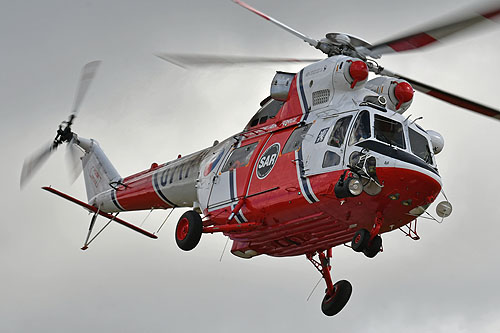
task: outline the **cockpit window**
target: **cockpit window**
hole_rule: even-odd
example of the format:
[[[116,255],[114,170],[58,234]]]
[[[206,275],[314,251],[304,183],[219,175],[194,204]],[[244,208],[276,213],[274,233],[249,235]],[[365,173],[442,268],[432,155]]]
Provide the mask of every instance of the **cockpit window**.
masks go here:
[[[283,102],[272,99],[262,107],[257,112],[246,127],[246,129],[256,126],[260,124],[264,124],[267,120],[275,117],[283,105],[285,103]]]
[[[349,139],[349,145],[352,145],[358,142],[368,138],[371,136],[370,123],[370,115],[368,111],[362,111],[359,115],[355,122],[351,135]]]
[[[324,168],[337,165],[340,163],[340,156],[334,152],[328,151],[326,151],[323,158],[322,167]]]
[[[348,116],[346,117],[340,118],[336,123],[327,144],[334,147],[341,147],[341,146],[344,142],[350,122],[351,122],[352,116]]]
[[[411,148],[412,153],[424,160],[427,164],[432,164],[432,155],[428,144],[428,140],[425,137],[409,127],[409,136]]]
[[[257,142],[241,147],[234,149],[226,163],[221,171],[224,172],[238,168],[247,166],[254,151],[257,145]]]
[[[379,115],[375,115],[374,128],[375,134],[375,138],[380,141],[387,143],[392,146],[396,146],[403,149],[406,149],[406,145],[404,137],[403,127],[401,123]]]

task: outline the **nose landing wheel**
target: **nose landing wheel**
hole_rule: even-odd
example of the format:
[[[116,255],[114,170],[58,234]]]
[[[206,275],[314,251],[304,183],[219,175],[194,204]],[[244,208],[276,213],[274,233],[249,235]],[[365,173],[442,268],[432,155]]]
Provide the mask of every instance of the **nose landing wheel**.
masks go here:
[[[325,252],[318,252],[319,261],[314,259],[314,254],[307,255],[308,259],[322,275],[327,287],[326,292],[321,304],[321,308],[323,313],[328,316],[333,316],[339,313],[346,305],[352,293],[352,285],[346,280],[341,280],[333,284],[331,277],[331,267],[330,263],[331,253],[331,249]]]
[[[378,253],[382,251],[382,239],[380,235],[378,235],[383,222],[382,214],[378,212],[375,219],[375,222],[371,231],[369,231],[366,229],[361,229],[356,232],[353,237],[351,244],[352,249],[357,252],[363,252],[367,258],[371,258],[375,257]]]
[[[359,229],[353,237],[351,244],[352,249],[357,252],[363,252],[367,258],[371,258],[375,257],[381,250],[382,246],[382,239],[380,235],[375,235],[372,239],[369,231],[365,229]]]
[[[366,257],[371,258],[375,257],[381,250],[382,244],[382,239],[380,235],[376,235],[368,244],[368,245],[363,251]]]
[[[368,230],[364,229],[359,229],[354,235],[351,244],[352,249],[357,252],[362,252],[367,246],[370,240],[370,233]]]

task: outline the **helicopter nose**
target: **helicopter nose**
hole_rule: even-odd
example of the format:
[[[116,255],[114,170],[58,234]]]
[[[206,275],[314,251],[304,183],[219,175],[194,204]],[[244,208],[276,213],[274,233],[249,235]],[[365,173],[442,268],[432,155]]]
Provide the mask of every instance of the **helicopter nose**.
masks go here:
[[[403,210],[407,212],[412,209],[420,206],[424,206],[432,203],[440,192],[442,186],[440,177],[436,174],[431,174],[430,172],[426,172],[413,169],[393,167],[395,168],[377,168],[377,173],[384,186],[382,193],[385,199],[392,207],[395,204]]]

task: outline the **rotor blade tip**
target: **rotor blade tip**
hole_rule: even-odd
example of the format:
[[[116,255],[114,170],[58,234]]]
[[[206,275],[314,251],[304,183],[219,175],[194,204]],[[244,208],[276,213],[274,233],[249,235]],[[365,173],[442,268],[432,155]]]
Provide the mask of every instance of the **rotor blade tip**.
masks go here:
[[[163,60],[173,64],[184,69],[188,69],[188,67],[184,65],[179,62],[174,60],[174,58],[164,53],[154,53],[155,56]]]

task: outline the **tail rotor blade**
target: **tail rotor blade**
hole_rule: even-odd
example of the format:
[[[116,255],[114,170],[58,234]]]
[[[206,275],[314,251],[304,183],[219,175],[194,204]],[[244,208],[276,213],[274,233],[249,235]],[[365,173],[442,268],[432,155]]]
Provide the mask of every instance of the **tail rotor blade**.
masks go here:
[[[83,155],[81,149],[77,147],[75,136],[68,144],[66,150],[66,158],[68,162],[70,175],[70,180],[73,184],[79,176],[83,170],[81,158]]]
[[[51,142],[29,157],[24,161],[23,167],[21,173],[20,184],[21,190],[36,172],[46,161],[50,157],[51,153],[55,151],[57,147]]]
[[[74,141],[75,139],[75,135],[72,131],[71,126],[77,114],[82,101],[85,96],[101,62],[99,61],[92,61],[83,66],[80,78],[75,95],[74,105],[68,121],[63,121],[61,125],[59,125],[55,139],[37,152],[33,154],[24,161],[20,179],[20,187],[22,189],[34,174],[57,148],[61,143],[68,143],[70,147],[70,152],[68,155],[72,161],[71,164],[73,168],[72,174],[75,179],[79,174],[77,163],[73,162],[77,157],[79,159],[76,152],[72,152],[73,149],[77,149]]]
[[[82,69],[81,75],[75,95],[75,99],[71,115],[70,114],[69,126],[72,122],[76,116],[80,107],[82,101],[85,96],[92,81],[96,73],[101,61],[93,61],[86,64]]]

